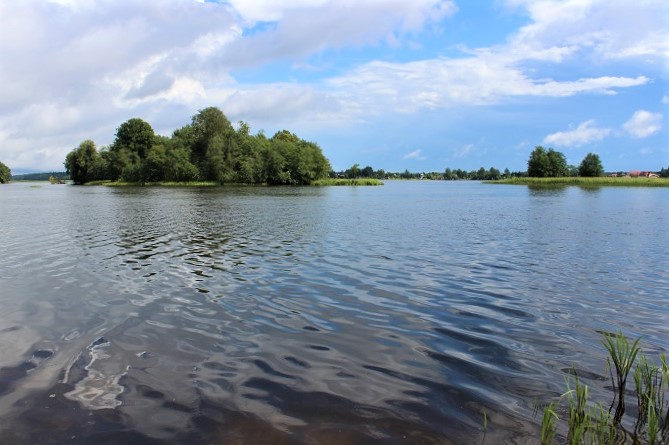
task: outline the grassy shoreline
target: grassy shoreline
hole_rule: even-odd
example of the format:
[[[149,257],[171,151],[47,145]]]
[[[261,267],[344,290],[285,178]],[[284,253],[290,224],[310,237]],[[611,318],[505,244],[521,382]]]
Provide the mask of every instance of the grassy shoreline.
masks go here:
[[[114,187],[214,187],[239,186],[258,187],[267,186],[267,184],[234,184],[232,183],[220,184],[214,181],[173,182],[149,182],[145,183],[131,182],[124,182],[105,180],[100,181],[90,181],[84,185],[96,186],[100,185]],[[306,186],[374,186],[383,185],[383,182],[377,179],[364,178],[352,179],[340,179],[329,178],[325,179],[317,180]]]
[[[367,178],[345,179],[343,178],[327,178],[314,181],[311,185],[314,186],[379,186],[384,184],[380,179]]]
[[[555,187],[556,186],[569,186],[594,187],[610,186],[627,187],[669,187],[669,178],[655,178],[639,177],[635,178],[627,177],[570,177],[548,178],[522,177],[520,178],[512,178],[485,182],[492,184],[502,184]]]

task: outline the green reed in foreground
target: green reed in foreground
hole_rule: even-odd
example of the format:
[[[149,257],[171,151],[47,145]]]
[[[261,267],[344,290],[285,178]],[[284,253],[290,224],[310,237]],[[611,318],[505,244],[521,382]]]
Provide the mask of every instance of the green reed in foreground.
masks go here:
[[[669,444],[669,401],[666,396],[669,385],[669,368],[665,354],[660,355],[661,364],[657,366],[650,362],[640,349],[638,339],[632,343],[621,333],[618,334],[605,334],[602,342],[608,353],[607,364],[610,371],[613,388],[613,400],[608,410],[600,403],[596,404],[588,401],[589,391],[588,386],[581,383],[576,375],[572,378],[566,378],[566,391],[557,401],[553,401],[544,407],[541,426],[541,445],[557,444],[559,413],[565,411],[567,418],[567,434],[565,443],[571,445],[645,444],[650,445]],[[633,374],[637,405],[637,417],[633,428],[630,432],[622,425],[625,415],[626,384],[629,376],[636,363]],[[560,410],[560,405],[566,400],[566,407]]]

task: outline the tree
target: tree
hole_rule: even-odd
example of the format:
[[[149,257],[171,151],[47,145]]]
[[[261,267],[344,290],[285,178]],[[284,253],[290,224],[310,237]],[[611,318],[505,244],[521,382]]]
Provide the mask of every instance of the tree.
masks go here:
[[[150,124],[139,118],[132,118],[120,125],[116,133],[116,137],[112,146],[114,150],[128,149],[131,153],[136,153],[140,159],[146,158],[149,150],[154,143],[155,134],[153,129]]]
[[[71,151],[66,157],[64,164],[67,172],[75,184],[83,184],[91,180],[89,172],[98,161],[99,155],[93,141],[89,140],[85,140],[76,148]]]
[[[216,107],[208,107],[198,112],[192,119],[192,135],[187,135],[193,139],[193,143],[191,149],[195,164],[209,164],[203,168],[208,171],[210,178],[214,179],[221,174],[215,174],[211,170],[213,166],[217,166],[221,162],[227,161],[231,159],[232,143],[234,130],[230,122],[222,111]]]
[[[359,164],[355,163],[353,166],[346,170],[345,175],[346,178],[354,179],[360,176],[360,169]]]
[[[360,171],[360,175],[364,178],[368,178],[373,177],[374,173],[374,171],[372,167],[370,166],[366,166]]]
[[[604,169],[598,155],[593,153],[588,153],[579,165],[578,172],[580,176],[589,177],[596,177],[604,175]]]
[[[11,170],[4,163],[0,162],[0,184],[8,183],[10,181],[11,177]]]
[[[541,146],[537,146],[531,153],[528,162],[527,174],[531,177],[558,177],[567,176],[569,172],[564,154],[556,151],[551,148],[547,150]]]
[[[142,181],[142,163],[146,158],[150,149],[155,143],[155,134],[150,124],[139,118],[132,118],[122,124],[117,128],[115,140],[110,147],[110,153],[107,159],[108,163],[106,167],[108,177],[104,179],[110,179],[115,180],[120,179],[130,182],[138,182]]]
[[[527,172],[528,176],[533,177],[546,177],[548,170],[548,159],[546,151],[542,146],[536,146],[534,150],[532,151],[528,160],[528,165]]]
[[[500,171],[497,169],[493,167],[492,167],[488,170],[486,178],[488,180],[497,180],[501,179],[502,175]]]
[[[569,175],[569,172],[565,155],[550,148],[549,148],[547,152],[548,164],[549,167],[548,174],[549,177],[564,177]]]

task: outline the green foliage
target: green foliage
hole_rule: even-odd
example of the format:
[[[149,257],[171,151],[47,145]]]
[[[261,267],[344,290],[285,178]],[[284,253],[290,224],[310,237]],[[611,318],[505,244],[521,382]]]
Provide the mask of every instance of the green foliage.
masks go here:
[[[83,184],[92,179],[90,172],[92,172],[95,164],[99,162],[99,155],[94,142],[90,140],[85,140],[80,144],[78,148],[72,150],[66,157],[64,164],[67,172],[75,184]]]
[[[664,354],[660,355],[661,365],[657,366],[649,362],[639,346],[639,339],[632,343],[621,333],[616,334],[605,334],[602,342],[608,353],[607,362],[611,371],[611,379],[613,386],[613,402],[608,410],[601,404],[590,404],[588,400],[589,390],[587,385],[581,384],[577,376],[574,377],[574,388],[569,377],[566,381],[567,391],[556,401],[551,402],[543,411],[541,430],[541,445],[553,444],[557,435],[558,406],[566,396],[568,420],[567,442],[571,445],[590,444],[645,444],[652,445],[669,443],[669,405],[666,394],[669,383],[669,368]],[[637,400],[637,418],[632,431],[627,431],[623,424],[625,412],[626,381],[635,364],[634,376]]]
[[[137,155],[140,159],[144,159],[154,142],[154,131],[150,124],[139,118],[132,118],[120,125],[117,129],[115,141],[112,145],[112,150],[125,150]]]
[[[0,184],[8,183],[12,177],[10,168],[5,165],[4,163],[0,162]]]
[[[527,175],[531,177],[563,177],[569,175],[569,169],[566,162],[566,157],[561,153],[556,151],[551,148],[547,150],[541,146],[537,146],[531,153],[528,162]]]
[[[596,177],[604,175],[604,169],[598,155],[593,153],[588,153],[585,157],[580,164],[578,168],[578,172],[579,176],[588,177]]]
[[[192,123],[174,131],[172,137],[156,136],[149,124],[140,119],[134,118],[122,124],[117,130],[115,142],[108,148],[98,152],[90,140],[81,144],[88,149],[79,148],[67,155],[66,166],[76,184],[81,184],[92,181],[117,181],[143,184],[148,183],[213,181],[220,184],[233,183],[284,185],[309,184],[316,180],[326,178],[331,169],[328,161],[317,144],[303,140],[294,134],[283,129],[268,140],[262,132],[255,136],[251,135],[249,125],[241,121],[236,132],[222,111],[214,107],[209,107],[198,112],[192,119]]]
[[[557,434],[557,429],[556,424],[559,418],[556,412],[556,402],[551,402],[543,411],[541,427],[541,445],[551,444],[555,438]]]
[[[607,360],[607,364],[610,368],[612,361],[615,368],[616,374],[615,380],[612,374],[612,380],[614,391],[614,404],[617,399],[617,404],[614,419],[615,422],[620,422],[625,411],[625,397],[624,397],[627,379],[638,354],[640,350],[638,346],[639,338],[631,345],[622,333],[614,335],[606,335],[602,341],[609,354]]]

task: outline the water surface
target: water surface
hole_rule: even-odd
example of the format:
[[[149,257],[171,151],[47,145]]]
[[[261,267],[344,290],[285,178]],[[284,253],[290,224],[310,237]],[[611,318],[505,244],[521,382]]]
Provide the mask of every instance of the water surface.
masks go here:
[[[457,444],[483,440],[483,411],[489,420],[485,443],[536,443],[537,421],[532,414],[535,400],[546,400],[563,391],[563,379],[573,366],[592,388],[593,397],[608,398],[601,333],[620,330],[632,337],[641,336],[651,356],[667,350],[669,335],[669,190],[640,188],[544,189],[463,182],[391,181],[381,187],[281,188],[121,188],[58,186],[15,183],[0,188],[0,439],[17,443],[115,443]]]

